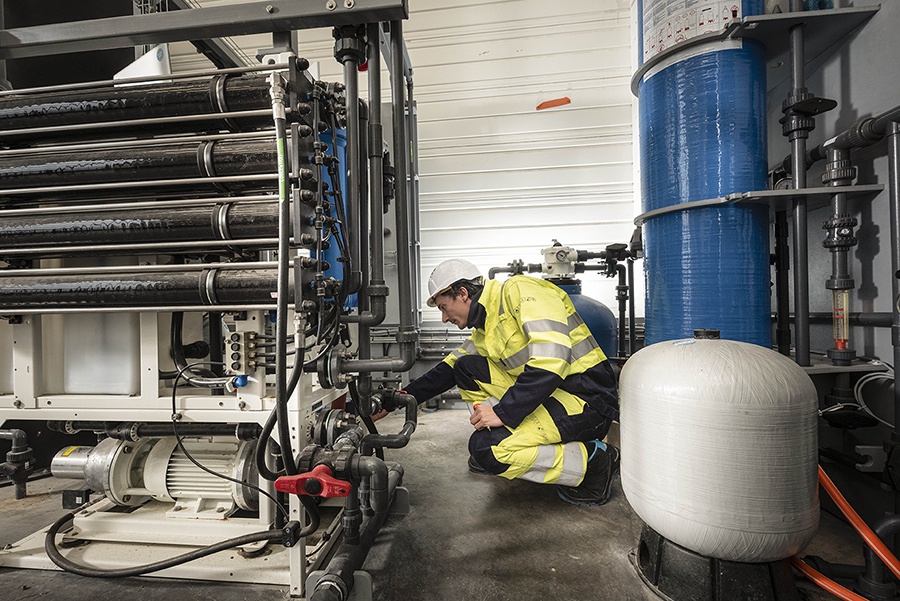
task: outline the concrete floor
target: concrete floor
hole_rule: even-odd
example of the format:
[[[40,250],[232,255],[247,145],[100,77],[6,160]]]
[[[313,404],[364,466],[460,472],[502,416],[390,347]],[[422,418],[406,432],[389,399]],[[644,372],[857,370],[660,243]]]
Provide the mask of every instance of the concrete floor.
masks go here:
[[[465,411],[442,410],[431,413],[420,413],[419,426],[409,447],[390,452],[388,458],[404,464],[404,483],[411,495],[411,510],[407,515],[391,517],[363,567],[373,576],[376,601],[420,600],[439,601],[522,601],[550,599],[557,601],[658,600],[643,584],[629,562],[628,553],[636,546],[642,523],[631,510],[617,481],[611,501],[601,508],[584,508],[568,505],[557,498],[555,488],[468,473],[466,442],[471,431]],[[4,601],[39,600],[93,601],[127,596],[131,599],[266,600],[286,598],[286,587],[147,578],[96,580],[52,571],[0,569],[1,597]],[[14,501],[12,488],[0,488],[0,548],[50,523],[63,513],[58,492],[72,483],[51,478],[30,484],[28,500]],[[824,513],[820,532],[807,551],[837,562],[862,563],[861,545],[846,525]],[[801,599],[816,601],[835,599],[801,582]],[[379,422],[381,432],[398,432],[403,418],[393,415]],[[615,428],[609,436],[614,443],[618,435]]]

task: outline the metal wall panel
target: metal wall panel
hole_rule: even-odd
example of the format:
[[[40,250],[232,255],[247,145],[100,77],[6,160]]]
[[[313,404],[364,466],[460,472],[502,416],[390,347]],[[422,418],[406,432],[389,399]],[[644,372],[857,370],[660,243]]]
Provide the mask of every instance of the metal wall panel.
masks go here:
[[[635,198],[633,168],[630,27],[629,0],[494,0],[412,0],[404,33],[413,65],[419,127],[422,282],[438,262],[453,256],[469,259],[485,270],[520,258],[527,263],[541,262],[540,250],[556,240],[581,249],[597,251],[612,243],[630,240]],[[329,30],[300,31],[301,54],[312,62],[320,61],[319,76],[324,79],[340,78],[340,66],[332,59],[332,40]],[[615,282],[594,273],[584,275],[584,292],[614,308]],[[192,48],[177,46],[172,51],[175,70],[194,69],[203,64]],[[264,35],[233,39],[250,57],[270,43]],[[570,104],[540,111],[535,109],[541,102],[568,96]],[[426,325],[439,321],[439,313],[422,305]],[[636,294],[641,315],[643,287],[639,276]],[[204,7],[222,2],[205,0]]]

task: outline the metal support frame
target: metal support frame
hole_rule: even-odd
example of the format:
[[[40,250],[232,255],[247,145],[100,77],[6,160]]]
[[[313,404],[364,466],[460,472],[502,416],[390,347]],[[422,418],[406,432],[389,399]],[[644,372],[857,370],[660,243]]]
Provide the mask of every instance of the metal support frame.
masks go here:
[[[170,42],[336,26],[403,19],[408,18],[407,0],[356,0],[352,3],[336,3],[331,10],[323,0],[270,0],[266,2],[254,2],[207,8],[100,19],[11,29],[0,31],[0,60]]]

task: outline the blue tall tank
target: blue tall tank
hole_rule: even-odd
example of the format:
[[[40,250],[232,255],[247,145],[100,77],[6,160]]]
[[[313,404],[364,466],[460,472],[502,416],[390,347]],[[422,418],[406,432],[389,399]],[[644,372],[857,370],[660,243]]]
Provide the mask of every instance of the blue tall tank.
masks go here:
[[[763,47],[752,40],[715,42],[699,54],[676,55],[648,72],[639,84],[639,110],[642,199],[644,212],[690,202],[723,197],[730,194],[765,189],[767,173],[765,56]],[[768,209],[762,206],[720,206],[677,211],[646,219],[644,226],[646,297],[646,344],[689,337],[696,328],[720,329],[722,337],[771,347]],[[658,25],[686,3],[663,0],[638,0],[640,37],[646,45],[664,36]],[[741,17],[763,13],[763,0],[743,0]],[[709,27],[718,29],[727,15],[718,15],[719,22]],[[644,23],[653,23],[654,31],[644,33]],[[714,6],[718,3],[701,1],[697,6]]]
[[[618,357],[618,333],[616,317],[612,311],[602,303],[581,293],[582,289],[581,283],[576,280],[571,283],[562,283],[554,281],[556,285],[568,294],[576,310],[607,357]]]
[[[336,156],[339,162],[339,183],[342,194],[345,215],[347,210],[348,185],[347,174],[347,142],[345,130],[337,130],[337,154],[334,153],[332,130],[328,130],[320,135],[320,140],[327,144],[326,153]],[[324,259],[330,264],[330,268],[325,271],[325,275],[339,280],[343,278],[342,264],[337,260],[340,256],[340,251],[336,241],[332,240],[329,248],[324,251]],[[353,308],[358,306],[357,295],[353,294],[345,301],[345,308]],[[323,170],[324,176],[329,185],[329,189],[333,191],[336,187],[328,175],[327,170]],[[336,207],[332,207],[332,217],[338,218]]]

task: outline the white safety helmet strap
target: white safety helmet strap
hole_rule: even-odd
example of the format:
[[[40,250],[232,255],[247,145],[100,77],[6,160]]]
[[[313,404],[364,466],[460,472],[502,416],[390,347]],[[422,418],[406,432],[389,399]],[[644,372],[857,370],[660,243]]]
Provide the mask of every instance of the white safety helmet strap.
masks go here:
[[[449,290],[451,286],[461,281],[472,281],[479,284],[483,283],[483,277],[478,267],[468,261],[461,259],[448,259],[439,264],[432,272],[428,281],[428,290],[429,296],[425,303],[431,307],[436,307],[435,298]]]

